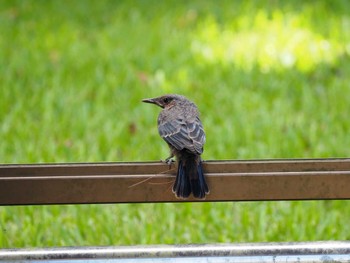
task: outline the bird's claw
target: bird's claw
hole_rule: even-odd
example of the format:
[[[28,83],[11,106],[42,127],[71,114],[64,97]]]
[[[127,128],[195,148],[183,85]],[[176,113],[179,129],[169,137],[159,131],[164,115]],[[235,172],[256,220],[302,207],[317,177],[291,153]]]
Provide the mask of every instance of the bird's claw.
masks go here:
[[[167,164],[167,165],[171,166],[171,164],[175,162],[174,158],[173,160],[172,157],[170,157],[166,159],[163,161],[163,160],[161,161]]]

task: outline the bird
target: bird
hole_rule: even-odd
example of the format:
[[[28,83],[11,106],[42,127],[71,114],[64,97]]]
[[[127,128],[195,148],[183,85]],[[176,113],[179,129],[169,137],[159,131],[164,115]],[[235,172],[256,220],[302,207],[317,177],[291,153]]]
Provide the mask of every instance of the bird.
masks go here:
[[[209,189],[203,172],[201,155],[203,152],[203,145],[205,144],[206,138],[202,123],[199,117],[199,110],[195,104],[184,96],[176,94],[169,94],[154,98],[143,99],[142,102],[154,104],[162,108],[158,118],[158,132],[168,145],[170,149],[170,156],[164,161],[170,165],[174,156],[178,162],[176,178],[172,189],[176,197],[182,199],[188,198],[192,193],[194,198],[201,199],[205,199],[206,195],[209,194]]]

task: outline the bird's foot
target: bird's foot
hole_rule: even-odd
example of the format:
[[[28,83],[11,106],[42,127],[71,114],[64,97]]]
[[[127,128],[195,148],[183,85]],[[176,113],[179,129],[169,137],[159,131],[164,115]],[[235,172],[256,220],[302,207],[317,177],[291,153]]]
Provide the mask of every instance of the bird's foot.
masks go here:
[[[170,166],[173,165],[171,164],[175,162],[175,161],[172,156],[167,158],[163,161],[162,159],[162,163],[163,162]]]

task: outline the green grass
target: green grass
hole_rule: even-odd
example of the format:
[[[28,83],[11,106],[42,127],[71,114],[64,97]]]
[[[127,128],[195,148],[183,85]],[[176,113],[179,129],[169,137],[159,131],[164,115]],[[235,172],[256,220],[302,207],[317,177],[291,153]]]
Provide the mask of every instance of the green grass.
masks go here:
[[[168,93],[179,93],[188,96],[198,104],[207,136],[203,159],[311,158],[316,157],[349,157],[350,53],[350,4],[345,1],[176,1],[0,1],[0,163],[135,161],[158,160],[168,155],[167,145],[159,138],[156,127],[156,120],[159,109],[140,103],[141,99]],[[0,247],[9,247],[186,243],[274,241],[339,240],[350,239],[350,210],[348,201],[309,201],[305,202],[262,202],[163,204],[0,207]]]

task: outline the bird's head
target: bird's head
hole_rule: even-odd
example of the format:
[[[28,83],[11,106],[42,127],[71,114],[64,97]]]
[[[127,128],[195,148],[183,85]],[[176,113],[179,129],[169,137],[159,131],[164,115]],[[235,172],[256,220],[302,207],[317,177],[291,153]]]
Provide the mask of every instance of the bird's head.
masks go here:
[[[155,104],[162,108],[170,108],[174,106],[179,102],[182,100],[186,100],[184,96],[173,94],[167,94],[169,95],[164,95],[159,97],[147,99],[143,99],[142,102]]]

